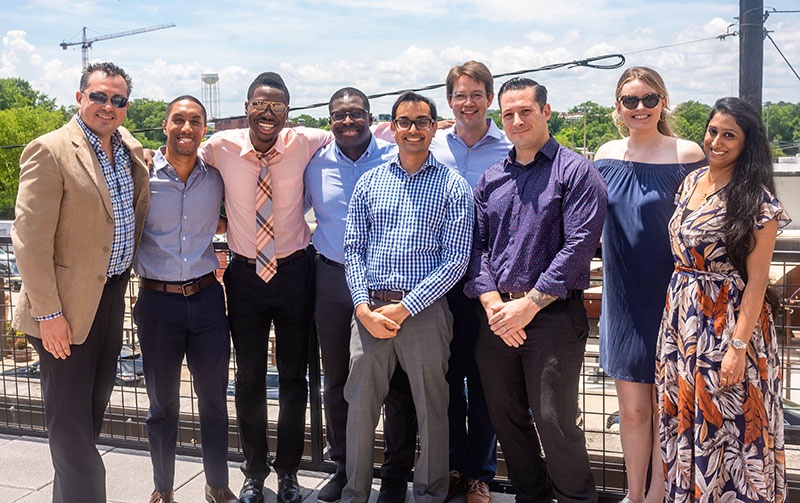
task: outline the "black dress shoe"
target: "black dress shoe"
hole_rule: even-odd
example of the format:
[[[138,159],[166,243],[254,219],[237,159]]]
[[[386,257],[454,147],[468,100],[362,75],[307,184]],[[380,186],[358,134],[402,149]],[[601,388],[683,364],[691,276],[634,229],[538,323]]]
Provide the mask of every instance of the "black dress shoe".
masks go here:
[[[293,473],[288,473],[279,476],[278,486],[277,501],[279,503],[299,503],[302,499],[302,495],[296,475]]]
[[[386,479],[382,479],[379,494],[376,503],[403,503],[406,498],[408,486],[406,481],[401,479],[387,478]]]
[[[342,471],[337,471],[333,477],[328,482],[325,486],[320,489],[317,496],[317,501],[325,503],[336,503],[341,500],[342,492],[347,483],[346,473]]]
[[[240,492],[239,497],[241,503],[264,503],[263,490],[264,481],[260,479],[252,478],[247,477],[245,480],[242,488]]]

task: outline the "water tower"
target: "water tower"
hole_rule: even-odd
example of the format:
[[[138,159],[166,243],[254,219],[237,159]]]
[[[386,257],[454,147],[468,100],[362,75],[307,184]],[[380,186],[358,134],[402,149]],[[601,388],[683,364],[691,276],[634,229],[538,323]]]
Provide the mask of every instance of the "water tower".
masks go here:
[[[214,73],[201,74],[202,90],[202,100],[207,111],[208,117],[208,121],[211,121],[219,116],[219,81],[218,74]]]

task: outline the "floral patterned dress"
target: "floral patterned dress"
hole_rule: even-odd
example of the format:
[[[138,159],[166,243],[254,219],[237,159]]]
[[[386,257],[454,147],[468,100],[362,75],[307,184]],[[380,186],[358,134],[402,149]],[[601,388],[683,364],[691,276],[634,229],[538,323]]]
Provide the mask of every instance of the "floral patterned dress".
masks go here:
[[[669,223],[670,240],[676,269],[670,281],[657,350],[656,382],[660,422],[660,438],[666,482],[666,500],[670,502],[783,502],[786,498],[785,462],[780,370],[777,343],[771,310],[765,301],[748,346],[744,382],[732,387],[720,386],[719,370],[730,341],[738,315],[744,283],[728,259],[723,239],[725,214],[724,190],[709,197],[696,210],[688,212],[687,205],[697,180],[708,168],[701,168],[687,176],[678,192],[676,211]],[[781,203],[764,188],[764,201],[754,223],[754,228],[761,228],[765,222],[776,218],[783,226],[790,221]]]

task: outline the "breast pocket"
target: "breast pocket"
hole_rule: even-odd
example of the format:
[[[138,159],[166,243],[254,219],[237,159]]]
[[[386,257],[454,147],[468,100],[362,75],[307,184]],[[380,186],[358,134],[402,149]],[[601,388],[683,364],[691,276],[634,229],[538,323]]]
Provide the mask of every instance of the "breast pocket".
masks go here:
[[[283,209],[292,207],[302,203],[302,195],[303,187],[302,176],[294,176],[292,177],[273,179],[273,208],[278,209]]]

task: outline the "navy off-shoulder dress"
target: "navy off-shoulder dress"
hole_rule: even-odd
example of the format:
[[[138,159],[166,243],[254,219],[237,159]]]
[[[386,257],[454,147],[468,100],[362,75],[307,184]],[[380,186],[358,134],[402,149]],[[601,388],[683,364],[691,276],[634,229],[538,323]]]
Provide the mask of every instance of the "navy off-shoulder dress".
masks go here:
[[[675,196],[679,186],[688,173],[706,164],[705,160],[687,164],[655,164],[613,159],[602,159],[593,162],[608,184],[608,208],[602,236],[603,278],[603,291],[600,322],[600,364],[607,375],[619,380],[642,383],[654,383],[655,355],[660,320],[664,309],[668,282],[674,268],[668,236],[668,223],[675,209]]]

